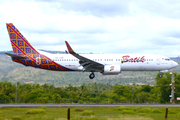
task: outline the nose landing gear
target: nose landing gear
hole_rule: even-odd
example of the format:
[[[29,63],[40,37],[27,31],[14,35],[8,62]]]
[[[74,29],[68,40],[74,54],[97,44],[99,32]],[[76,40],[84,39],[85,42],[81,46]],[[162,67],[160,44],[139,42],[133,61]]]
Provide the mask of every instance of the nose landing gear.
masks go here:
[[[89,76],[90,79],[93,79],[95,76],[94,72],[92,72]]]
[[[162,76],[161,71],[159,71],[159,73],[158,77],[161,78]]]
[[[162,76],[160,72],[159,77],[160,79]]]

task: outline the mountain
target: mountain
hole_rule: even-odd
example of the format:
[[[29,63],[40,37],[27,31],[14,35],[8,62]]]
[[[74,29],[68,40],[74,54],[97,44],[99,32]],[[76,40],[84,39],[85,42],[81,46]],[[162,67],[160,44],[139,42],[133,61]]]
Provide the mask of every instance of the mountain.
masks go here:
[[[158,71],[149,71],[151,72],[144,71],[140,71],[124,72],[124,70],[121,74],[117,75],[109,75],[105,76],[100,73],[95,73],[96,77],[92,80],[88,78],[90,73],[76,72],[65,72],[51,71],[30,67],[26,67],[18,63],[13,62],[10,57],[1,53],[3,52],[0,52],[0,81],[9,81],[13,83],[16,83],[17,81],[21,82],[34,81],[34,83],[36,83],[45,84],[43,83],[58,85],[69,85],[67,84],[76,85],[81,85],[84,83],[96,82],[99,83],[119,84],[130,84],[134,83],[139,84],[148,84],[152,85],[155,83],[154,78],[155,78]],[[180,67],[179,66],[174,70],[179,74],[180,72]],[[174,60],[180,63],[180,58],[178,57],[176,58],[171,58]]]

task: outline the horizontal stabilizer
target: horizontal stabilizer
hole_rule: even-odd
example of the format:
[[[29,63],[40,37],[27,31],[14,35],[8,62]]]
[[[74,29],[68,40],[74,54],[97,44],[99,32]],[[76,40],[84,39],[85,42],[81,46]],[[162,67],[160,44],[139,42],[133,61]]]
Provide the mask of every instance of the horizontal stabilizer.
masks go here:
[[[7,55],[14,58],[21,59],[26,59],[26,57],[23,57],[15,54],[5,53]]]

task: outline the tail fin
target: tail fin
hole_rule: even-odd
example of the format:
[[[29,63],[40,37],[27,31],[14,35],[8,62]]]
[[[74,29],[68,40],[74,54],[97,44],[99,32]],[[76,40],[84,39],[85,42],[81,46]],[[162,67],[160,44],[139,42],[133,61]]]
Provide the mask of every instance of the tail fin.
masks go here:
[[[14,54],[19,55],[26,55],[39,54],[26,39],[19,31],[12,23],[6,23],[7,28],[9,35],[10,39]]]

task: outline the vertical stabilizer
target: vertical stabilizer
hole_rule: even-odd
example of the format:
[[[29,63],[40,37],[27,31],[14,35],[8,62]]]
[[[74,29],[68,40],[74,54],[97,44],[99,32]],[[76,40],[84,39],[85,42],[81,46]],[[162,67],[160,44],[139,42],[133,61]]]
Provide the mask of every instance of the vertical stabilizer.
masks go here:
[[[19,55],[28,55],[39,54],[26,39],[19,31],[12,23],[6,23],[7,28],[11,43],[14,54]]]

